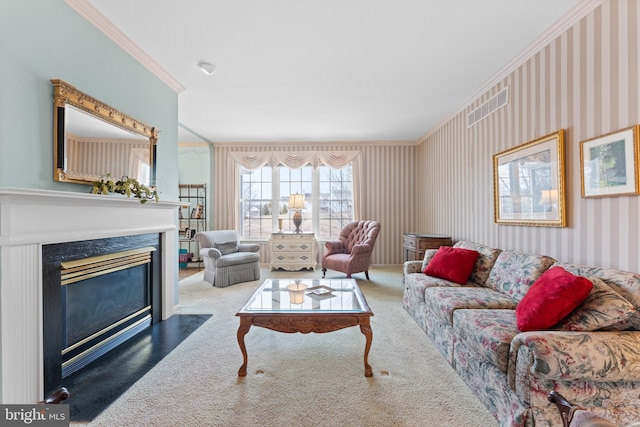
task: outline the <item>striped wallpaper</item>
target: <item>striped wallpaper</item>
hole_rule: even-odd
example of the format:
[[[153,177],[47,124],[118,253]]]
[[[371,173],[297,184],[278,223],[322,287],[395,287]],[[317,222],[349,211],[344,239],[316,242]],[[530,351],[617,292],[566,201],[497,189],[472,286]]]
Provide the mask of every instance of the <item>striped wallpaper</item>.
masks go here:
[[[402,234],[406,231],[414,231],[413,227],[417,222],[417,218],[424,213],[416,211],[426,186],[419,185],[417,165],[415,158],[416,148],[415,142],[391,142],[387,143],[353,143],[327,144],[323,143],[273,144],[214,144],[214,160],[211,181],[213,185],[211,198],[216,201],[213,207],[213,218],[212,225],[214,229],[222,227],[227,223],[225,208],[220,202],[224,193],[228,187],[227,168],[227,160],[230,151],[312,151],[357,150],[363,154],[363,190],[364,194],[363,219],[377,219],[381,224],[381,230],[374,251],[372,262],[377,265],[400,264],[402,260]],[[264,255],[260,262],[269,262]]]
[[[67,141],[67,166],[66,170],[76,173],[90,174],[99,177],[109,174],[116,179],[126,176],[136,178],[137,172],[136,157],[132,155],[132,149],[141,149],[149,152],[149,145],[148,141],[113,139],[104,138],[100,139],[84,139],[77,137],[69,137]],[[123,158],[128,160],[123,162]]]
[[[415,142],[234,144],[214,144],[211,198],[218,201],[227,188],[226,163],[230,151],[286,151],[359,150],[363,153],[364,219],[375,219],[381,221],[382,229],[372,259],[376,265],[398,264],[402,262],[402,234],[407,231],[420,231],[451,235],[455,240],[467,239],[501,248],[547,254],[560,260],[607,268],[617,268],[640,272],[640,200],[639,196],[596,199],[582,199],[580,195],[579,142],[640,122],[639,80],[640,60],[640,29],[638,25],[640,10],[637,0],[606,1],[499,81],[483,95],[462,109],[450,119]],[[565,128],[566,148],[567,228],[556,228],[495,225],[493,209],[492,155],[555,131]],[[468,129],[466,120],[467,115],[506,86],[508,90],[509,103]],[[224,206],[215,202],[212,223],[213,228],[226,222]]]
[[[579,142],[639,123],[640,47],[640,8],[636,0],[614,0],[604,2],[565,32],[500,81],[482,96],[441,126],[425,135],[416,149],[418,161],[416,181],[422,183],[416,207],[424,213],[417,218],[416,228],[450,235],[455,239],[467,239],[501,248],[546,254],[561,260],[597,267],[623,269],[640,273],[640,196],[587,199],[580,198]],[[566,148],[567,228],[556,228],[495,225],[493,216],[492,155],[555,131],[563,127],[566,132]],[[507,105],[468,129],[466,121],[468,113],[507,86],[510,100]]]

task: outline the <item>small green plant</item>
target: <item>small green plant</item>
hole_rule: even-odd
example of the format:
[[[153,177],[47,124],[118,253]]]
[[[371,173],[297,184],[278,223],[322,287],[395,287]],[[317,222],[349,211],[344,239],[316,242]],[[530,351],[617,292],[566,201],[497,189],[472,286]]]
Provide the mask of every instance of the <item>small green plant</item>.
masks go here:
[[[119,180],[115,181],[112,179],[110,174],[107,174],[98,181],[93,182],[92,185],[91,193],[105,195],[109,193],[117,193],[140,199],[140,203],[145,203],[149,200],[154,199],[158,202],[159,198],[156,188],[143,185],[137,179],[124,176]]]

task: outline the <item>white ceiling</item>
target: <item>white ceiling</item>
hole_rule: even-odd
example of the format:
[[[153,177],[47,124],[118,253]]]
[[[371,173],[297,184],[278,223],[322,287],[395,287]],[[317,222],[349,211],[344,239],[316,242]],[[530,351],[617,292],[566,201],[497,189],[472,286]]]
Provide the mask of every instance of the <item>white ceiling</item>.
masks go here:
[[[446,116],[466,102],[493,77],[551,27],[585,1],[572,0],[208,0],[87,0],[94,7],[185,88],[179,95],[179,142],[388,141],[416,140]],[[215,74],[209,78],[195,66],[201,61],[210,62],[218,68]]]

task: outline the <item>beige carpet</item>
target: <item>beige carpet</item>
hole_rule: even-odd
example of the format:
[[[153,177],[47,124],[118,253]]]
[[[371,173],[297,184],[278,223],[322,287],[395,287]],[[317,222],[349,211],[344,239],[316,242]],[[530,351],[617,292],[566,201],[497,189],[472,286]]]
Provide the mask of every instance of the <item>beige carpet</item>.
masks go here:
[[[365,340],[358,327],[324,334],[285,334],[254,327],[245,337],[248,354],[248,373],[244,379],[236,376],[243,359],[235,337],[239,321],[235,315],[263,280],[218,289],[202,281],[202,271],[180,282],[181,314],[210,313],[214,315],[92,422],[91,426],[421,426],[498,426],[496,422],[439,354],[422,331],[402,308],[402,284],[400,267],[370,269],[371,281],[365,281],[363,273],[355,276],[374,314],[372,319],[373,341],[369,357],[375,376],[364,378],[363,355]],[[263,268],[261,278],[321,277],[321,272],[273,272]],[[327,277],[345,277],[339,273],[328,272]]]

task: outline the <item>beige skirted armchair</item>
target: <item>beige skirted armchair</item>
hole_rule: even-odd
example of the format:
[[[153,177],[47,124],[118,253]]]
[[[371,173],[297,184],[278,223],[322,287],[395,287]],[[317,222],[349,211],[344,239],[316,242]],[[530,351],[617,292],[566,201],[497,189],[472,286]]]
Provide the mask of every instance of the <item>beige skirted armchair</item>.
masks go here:
[[[349,279],[354,273],[364,272],[368,281],[369,279],[368,271],[371,261],[371,257],[375,242],[380,230],[380,224],[376,221],[366,220],[352,222],[348,224],[343,228],[337,241],[327,241],[325,244],[326,249],[322,258],[322,269],[324,278],[327,269],[338,271],[346,274]]]
[[[194,236],[200,247],[199,255],[204,261],[205,270],[204,275],[204,280],[217,287],[225,287],[237,283],[256,280],[260,279],[260,270],[259,265],[260,257],[258,244],[239,244],[239,233],[235,230],[201,231]]]

